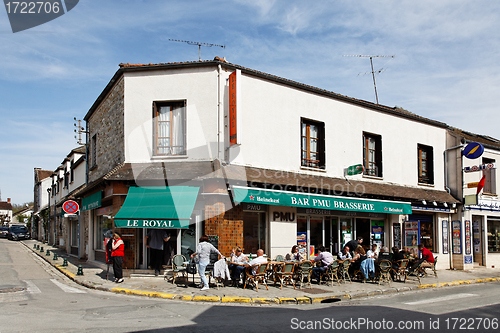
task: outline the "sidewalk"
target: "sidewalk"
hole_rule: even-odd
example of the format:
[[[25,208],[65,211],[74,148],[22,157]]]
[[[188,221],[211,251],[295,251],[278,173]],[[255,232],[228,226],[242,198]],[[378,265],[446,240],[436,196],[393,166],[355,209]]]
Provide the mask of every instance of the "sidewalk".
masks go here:
[[[466,284],[500,281],[500,269],[481,268],[470,271],[439,270],[437,279],[431,274],[427,277],[421,279],[423,284],[419,285],[415,277],[410,277],[406,283],[400,282],[395,282],[379,284],[370,282],[366,283],[357,282],[336,284],[332,286],[312,284],[312,288],[296,289],[289,285],[281,289],[271,283],[268,290],[260,284],[258,289],[245,289],[228,286],[217,289],[214,284],[209,290],[203,291],[193,286],[186,287],[182,284],[174,284],[165,280],[162,275],[155,277],[152,270],[150,274],[129,273],[124,269],[124,282],[119,284],[114,283],[114,278],[111,266],[107,278],[105,269],[69,255],[59,249],[54,248],[36,240],[26,240],[21,242],[29,249],[80,285],[99,290],[179,300],[201,302],[265,304],[306,304],[336,302],[344,299],[348,299],[428,288],[434,288]],[[82,265],[83,275],[77,275],[79,265]],[[63,267],[63,258],[67,258],[68,267]],[[195,283],[199,284],[199,276],[195,275]],[[43,247],[44,251],[36,250],[36,246]],[[192,275],[189,275],[189,283],[192,284]],[[54,251],[59,257],[54,261]],[[51,254],[46,255],[47,248]]]

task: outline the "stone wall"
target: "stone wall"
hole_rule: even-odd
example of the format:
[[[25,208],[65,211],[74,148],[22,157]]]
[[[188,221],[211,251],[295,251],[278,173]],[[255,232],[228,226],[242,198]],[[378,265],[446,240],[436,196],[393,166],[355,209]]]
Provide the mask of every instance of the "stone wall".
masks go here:
[[[91,116],[88,122],[89,128],[89,142],[91,144],[93,135],[97,135],[96,154],[96,162],[92,161],[92,152],[93,148],[90,144],[89,157],[89,183],[90,183],[102,177],[125,160],[124,149],[124,81],[122,77],[114,86]]]

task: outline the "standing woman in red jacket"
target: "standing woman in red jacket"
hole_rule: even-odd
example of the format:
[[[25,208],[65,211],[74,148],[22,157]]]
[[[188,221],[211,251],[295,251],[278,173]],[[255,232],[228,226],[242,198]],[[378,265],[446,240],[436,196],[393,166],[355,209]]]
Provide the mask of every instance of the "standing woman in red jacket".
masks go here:
[[[113,262],[113,269],[116,283],[121,283],[124,281],[123,278],[122,269],[124,258],[124,243],[120,235],[116,232],[113,233],[113,238],[112,251],[111,255]]]

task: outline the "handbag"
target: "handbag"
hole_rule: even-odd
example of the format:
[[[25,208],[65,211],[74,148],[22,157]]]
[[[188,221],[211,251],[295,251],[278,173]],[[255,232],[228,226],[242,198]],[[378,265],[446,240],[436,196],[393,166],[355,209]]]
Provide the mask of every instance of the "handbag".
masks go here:
[[[192,261],[188,263],[186,267],[186,272],[189,274],[195,274],[197,273],[197,269],[196,264],[193,259],[190,260]]]

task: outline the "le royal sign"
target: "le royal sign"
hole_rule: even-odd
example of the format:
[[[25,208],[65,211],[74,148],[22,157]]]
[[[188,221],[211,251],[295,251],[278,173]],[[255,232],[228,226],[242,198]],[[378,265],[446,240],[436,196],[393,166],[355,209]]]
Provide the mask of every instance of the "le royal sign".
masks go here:
[[[496,163],[489,163],[487,164],[478,165],[467,167],[465,167],[464,170],[465,173],[475,172],[484,170],[495,169],[496,167]]]

